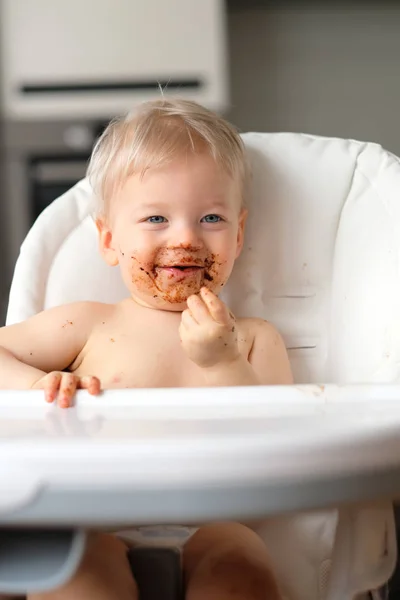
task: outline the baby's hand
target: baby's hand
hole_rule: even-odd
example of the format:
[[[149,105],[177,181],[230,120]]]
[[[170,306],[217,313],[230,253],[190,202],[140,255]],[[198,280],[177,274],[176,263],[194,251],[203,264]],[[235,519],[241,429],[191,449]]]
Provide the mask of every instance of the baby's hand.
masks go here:
[[[45,393],[45,400],[50,403],[54,401],[58,395],[58,403],[60,407],[65,408],[72,406],[72,400],[77,389],[86,389],[91,395],[96,395],[100,393],[101,387],[99,379],[93,376],[88,376],[80,377],[70,373],[54,371],[49,373],[34,384],[31,389],[44,389]]]
[[[236,359],[239,355],[239,351],[234,317],[233,317],[224,303],[207,288],[203,287],[198,295],[190,296],[187,301],[188,308],[183,311],[179,331],[182,344],[187,354],[191,360],[201,367],[211,367],[221,363],[228,363]]]

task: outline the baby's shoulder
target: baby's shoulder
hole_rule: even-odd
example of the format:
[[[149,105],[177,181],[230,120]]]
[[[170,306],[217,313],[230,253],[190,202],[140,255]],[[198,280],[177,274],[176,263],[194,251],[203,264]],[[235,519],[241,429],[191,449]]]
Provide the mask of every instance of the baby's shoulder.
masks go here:
[[[238,318],[237,323],[238,329],[240,337],[244,338],[253,345],[255,342],[260,341],[264,346],[266,345],[277,346],[281,341],[281,336],[279,332],[272,323],[261,318],[253,317],[247,318]]]
[[[268,321],[261,318],[253,317],[247,317],[245,318],[238,318],[237,321],[238,328],[243,332],[250,333],[255,336],[261,333],[263,335],[274,337],[278,333],[276,328]]]
[[[102,302],[82,301],[70,303],[51,308],[46,310],[41,313],[49,321],[61,321],[71,325],[75,324],[78,325],[95,325],[95,323],[114,313],[116,309],[116,305],[101,303]]]

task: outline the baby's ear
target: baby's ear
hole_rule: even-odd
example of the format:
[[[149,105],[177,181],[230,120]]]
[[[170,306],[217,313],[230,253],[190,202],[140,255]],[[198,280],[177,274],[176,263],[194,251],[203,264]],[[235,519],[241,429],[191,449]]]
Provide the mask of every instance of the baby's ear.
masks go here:
[[[248,210],[242,207],[239,217],[238,229],[237,238],[237,243],[236,258],[238,258],[241,252],[243,247],[244,239],[245,226],[248,214]]]
[[[96,219],[95,223],[99,234],[99,246],[100,252],[107,264],[111,266],[115,266],[119,264],[118,254],[114,247],[113,242],[113,237],[112,232],[105,218],[101,217]]]

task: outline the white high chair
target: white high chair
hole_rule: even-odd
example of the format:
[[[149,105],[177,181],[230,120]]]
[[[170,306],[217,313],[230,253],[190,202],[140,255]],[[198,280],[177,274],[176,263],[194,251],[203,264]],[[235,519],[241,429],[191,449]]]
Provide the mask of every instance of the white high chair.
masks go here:
[[[243,135],[254,168],[245,247],[222,297],[238,316],[261,316],[273,322],[285,336],[297,386],[277,388],[228,388],[209,395],[209,390],[144,390],[108,392],[96,400],[79,391],[76,408],[64,412],[44,404],[40,393],[0,393],[0,422],[19,439],[6,466],[1,461],[13,441],[4,437],[0,443],[0,473],[12,470],[14,483],[0,501],[0,525],[78,527],[138,524],[193,522],[215,518],[267,517],[260,533],[267,542],[282,590],[288,600],[350,600],[386,584],[396,564],[396,545],[391,499],[400,492],[400,387],[377,385],[398,382],[400,366],[400,280],[398,266],[400,255],[400,161],[376,144],[290,133]],[[23,243],[11,290],[7,324],[20,321],[45,308],[78,300],[118,301],[127,295],[117,270],[106,266],[98,254],[96,230],[91,217],[91,189],[85,179],[49,206],[39,218]],[[76,533],[65,566],[58,562],[59,576],[45,583],[49,588],[72,574],[83,551],[83,535]],[[19,592],[41,586],[31,573],[18,586],[0,565],[0,590]],[[42,424],[45,420],[71,438],[54,440],[50,457]],[[89,486],[100,491],[94,505]],[[100,508],[100,497],[104,497],[107,507]],[[162,494],[162,509],[155,493]],[[9,574],[17,567],[8,562]],[[340,505],[339,511],[325,507]]]

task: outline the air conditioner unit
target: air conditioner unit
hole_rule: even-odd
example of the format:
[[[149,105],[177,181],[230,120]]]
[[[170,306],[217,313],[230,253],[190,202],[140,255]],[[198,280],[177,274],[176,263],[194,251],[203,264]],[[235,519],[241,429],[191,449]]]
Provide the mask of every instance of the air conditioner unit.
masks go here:
[[[135,103],[160,96],[160,87],[175,95],[196,100],[216,110],[223,111],[227,104],[227,62],[225,6],[223,0],[1,0],[0,20],[3,116],[13,119],[46,119],[79,117],[104,118],[129,110]]]

